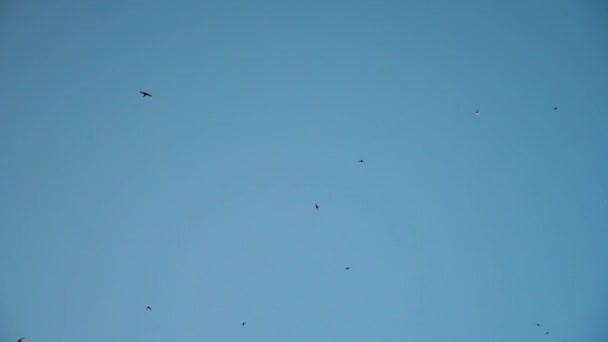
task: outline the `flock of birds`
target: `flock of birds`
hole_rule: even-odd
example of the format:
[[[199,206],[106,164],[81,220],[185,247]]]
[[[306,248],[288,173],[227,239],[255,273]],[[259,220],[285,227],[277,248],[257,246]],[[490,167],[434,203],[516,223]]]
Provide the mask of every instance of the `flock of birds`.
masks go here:
[[[23,342],[25,338],[24,337],[20,337],[17,342]],[[146,309],[150,311],[152,311],[152,310],[151,306],[147,306]],[[545,334],[546,335],[550,335],[550,331],[546,331]],[[242,322],[241,325],[244,327],[246,324],[246,322]],[[537,327],[541,327],[541,324],[539,323],[536,324]],[[567,339],[563,339],[563,342],[567,342]],[[349,267],[344,268],[347,270],[348,270],[351,268]]]
[[[140,94],[142,94],[142,97],[151,97],[153,96],[149,93],[145,91],[140,91]],[[315,207],[315,208],[318,212],[320,208],[320,206],[318,203],[314,203]],[[479,108],[477,108],[475,112],[475,116],[479,116],[480,112]],[[149,304],[145,309],[152,312],[152,308]],[[347,266],[343,269],[346,271],[350,270],[352,268],[349,266]],[[25,338],[22,337],[17,340],[17,342],[23,342]],[[364,159],[361,159],[356,162],[360,163],[364,163]],[[246,324],[246,322],[242,322],[240,325],[244,327]],[[550,331],[546,331],[544,335],[550,335]],[[556,105],[553,109],[555,111],[559,110],[557,106]],[[536,325],[537,327],[541,327],[541,323],[537,323]],[[563,339],[563,342],[567,342],[567,339]]]
[[[550,335],[550,331],[546,331],[545,334],[546,335]],[[539,323],[536,324],[537,327],[541,327],[541,324]],[[567,342],[567,339],[563,339],[563,342]],[[558,107],[554,107],[556,108]],[[556,110],[558,109],[554,109]]]

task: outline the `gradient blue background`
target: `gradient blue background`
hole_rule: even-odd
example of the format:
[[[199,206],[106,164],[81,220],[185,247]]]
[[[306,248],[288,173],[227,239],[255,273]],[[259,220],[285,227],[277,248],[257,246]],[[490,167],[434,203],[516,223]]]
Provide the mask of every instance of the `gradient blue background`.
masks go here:
[[[58,341],[525,341],[608,341],[608,4],[604,1],[318,1],[67,1],[8,1],[0,6],[0,340],[13,341],[24,335],[27,342]],[[152,98],[141,98],[140,89],[152,93]]]

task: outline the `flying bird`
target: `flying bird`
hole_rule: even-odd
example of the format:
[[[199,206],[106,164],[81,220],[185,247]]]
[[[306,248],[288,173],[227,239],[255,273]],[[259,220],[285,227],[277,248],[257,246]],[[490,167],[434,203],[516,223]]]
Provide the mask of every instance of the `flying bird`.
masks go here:
[[[349,266],[345,267],[345,270],[350,270],[350,268],[352,267]]]
[[[475,112],[476,116],[478,116],[480,112],[479,109],[476,109],[476,114]]]
[[[547,330],[546,335],[549,335],[551,333],[548,331]]]
[[[536,325],[536,326],[540,327],[541,326],[538,322]]]
[[[554,107],[553,110],[556,111],[558,110],[558,107]]]
[[[245,326],[246,324],[246,322],[242,322],[242,326]]]
[[[146,309],[150,311],[152,311],[152,310],[151,306],[147,306]]]
[[[320,207],[317,203],[316,204],[315,202],[315,207],[318,212]]]
[[[140,92],[143,96],[144,97],[149,96],[147,97],[151,97],[151,94],[148,93],[143,91],[140,91]]]
[[[364,160],[360,160],[357,162],[362,163],[364,162]]]
[[[19,338],[17,342],[22,342],[24,339],[24,337],[20,337],[22,338]]]

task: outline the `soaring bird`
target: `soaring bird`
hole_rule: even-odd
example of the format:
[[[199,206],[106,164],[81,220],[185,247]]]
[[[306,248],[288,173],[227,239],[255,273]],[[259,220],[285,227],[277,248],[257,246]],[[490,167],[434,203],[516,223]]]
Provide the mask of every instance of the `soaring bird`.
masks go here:
[[[317,203],[316,204],[315,202],[315,207],[318,212],[320,207]]]
[[[150,311],[152,311],[152,310],[151,306],[147,306],[146,309]]]
[[[352,267],[349,266],[345,267],[345,270],[350,270],[350,268]]]
[[[476,114],[475,112],[476,116],[478,116],[480,112],[479,109],[476,109]]]
[[[24,337],[20,337],[22,338],[19,338],[17,342],[22,342],[24,339]]]
[[[149,96],[147,97],[151,97],[151,94],[148,93],[143,91],[140,91],[140,92],[143,96],[144,97]]]
[[[547,330],[546,335],[549,335],[551,333],[548,331]]]
[[[246,322],[242,322],[242,326],[245,326],[246,324]]]
[[[363,163],[365,161],[361,159],[362,160],[358,160],[359,163]]]
[[[558,110],[558,107],[554,107],[553,110],[556,111]]]
[[[536,325],[536,326],[540,327],[541,326],[538,322]]]

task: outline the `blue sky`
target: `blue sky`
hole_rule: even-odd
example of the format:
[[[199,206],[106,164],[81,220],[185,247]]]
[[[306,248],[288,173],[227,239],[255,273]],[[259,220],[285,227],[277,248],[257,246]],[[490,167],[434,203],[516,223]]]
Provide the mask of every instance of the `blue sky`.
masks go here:
[[[608,121],[605,108],[608,91],[608,5],[601,1],[275,1],[8,1],[0,5],[0,340],[5,341],[112,341],[563,341],[606,341],[608,292]],[[152,93],[152,98],[141,98],[140,89]]]

